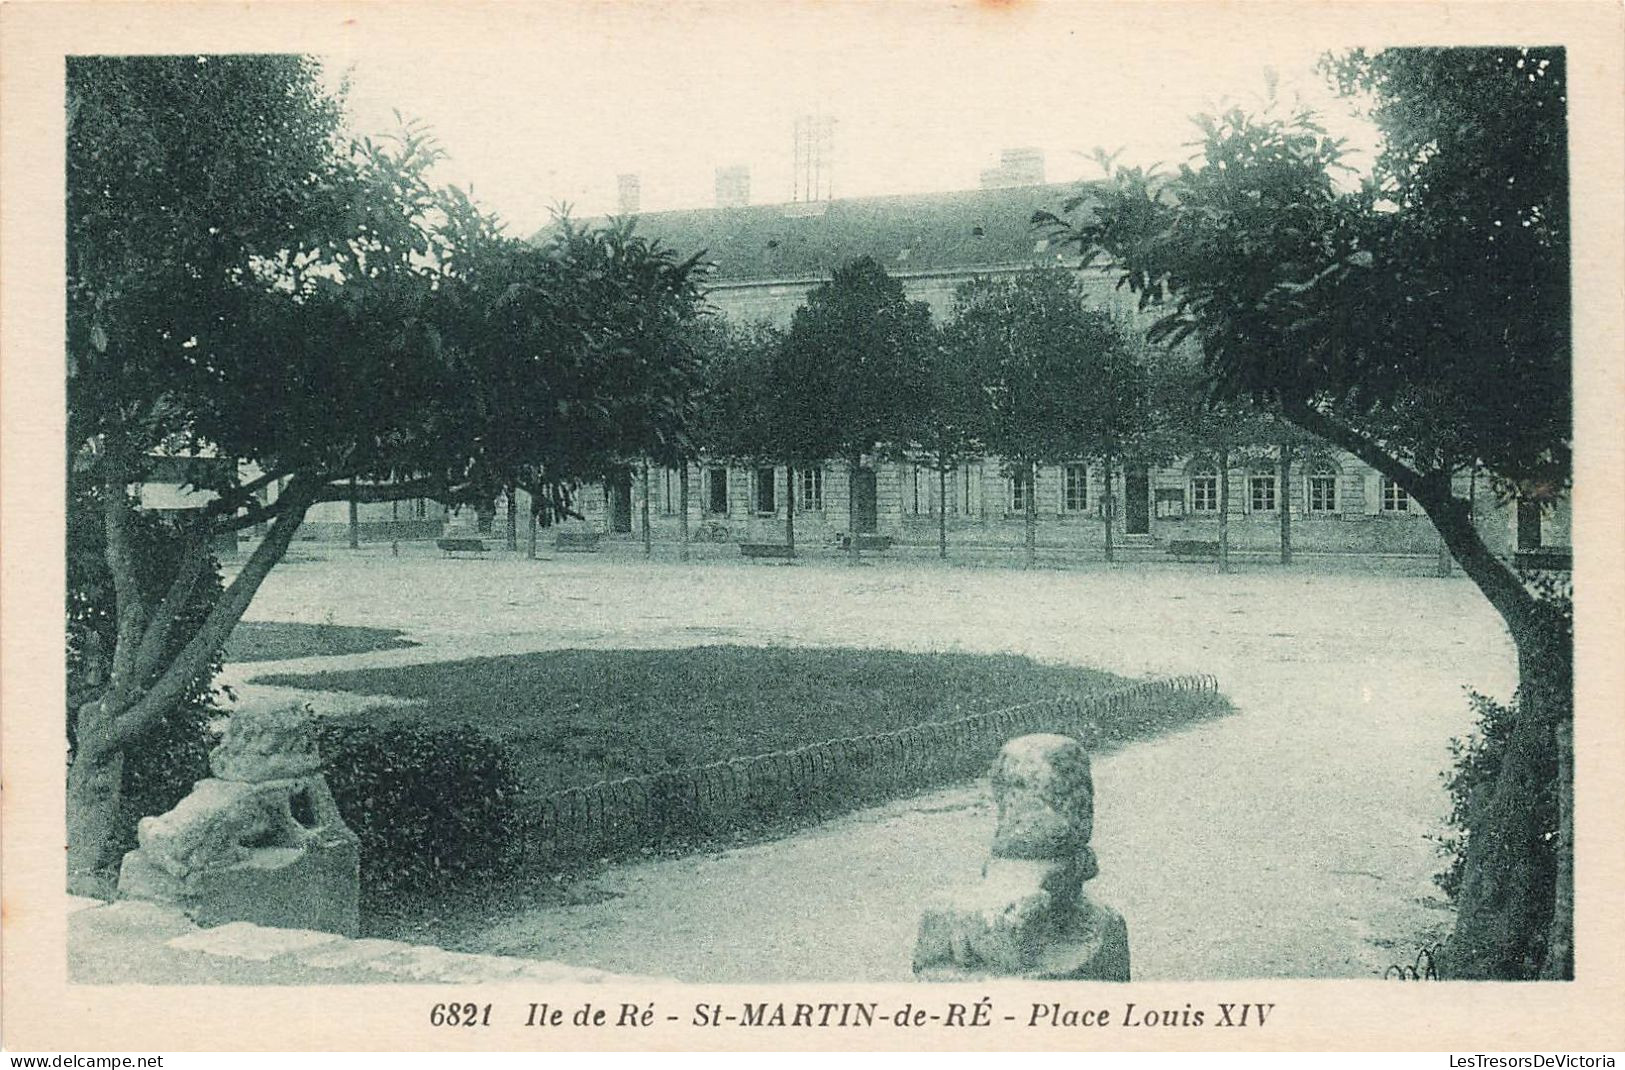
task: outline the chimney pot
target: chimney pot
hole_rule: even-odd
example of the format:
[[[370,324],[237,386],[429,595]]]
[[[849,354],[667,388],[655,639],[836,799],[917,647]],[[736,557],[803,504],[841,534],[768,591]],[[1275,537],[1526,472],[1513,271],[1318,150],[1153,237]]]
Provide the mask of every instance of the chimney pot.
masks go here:
[[[716,168],[715,177],[715,196],[717,208],[732,208],[743,207],[749,205],[750,183],[749,168],[743,164]]]
[[[617,177],[618,193],[618,212],[622,215],[636,215],[640,209],[640,177],[636,174],[622,174]]]

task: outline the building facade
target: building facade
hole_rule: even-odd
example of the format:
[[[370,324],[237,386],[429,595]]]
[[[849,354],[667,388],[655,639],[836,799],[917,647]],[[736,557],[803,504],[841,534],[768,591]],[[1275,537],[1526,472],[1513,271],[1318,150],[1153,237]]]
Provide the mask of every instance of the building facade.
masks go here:
[[[1030,225],[1035,210],[1057,211],[1079,189],[1074,185],[1016,185],[983,176],[987,188],[973,191],[753,206],[739,203],[737,181],[713,209],[640,215],[639,230],[686,255],[703,250],[713,266],[708,301],[727,318],[787,325],[809,292],[845,262],[871,255],[940,321],[951,315],[954,290],[970,278],[1076,263]],[[1103,551],[1109,479],[1114,545],[1127,551],[1163,552],[1174,542],[1212,542],[1218,538],[1221,480],[1210,458],[1195,456],[1164,467],[1131,467],[1110,472],[1085,459],[1039,468],[1033,487],[990,456],[942,474],[908,460],[869,458],[854,470],[839,462],[794,473],[797,543],[836,542],[851,532],[879,534],[905,545],[935,545],[944,515],[951,547],[1018,547],[1024,543],[1026,495],[1034,496],[1040,547]],[[1227,526],[1230,545],[1237,552],[1275,553],[1281,547],[1283,510],[1289,512],[1294,552],[1360,555],[1439,555],[1442,546],[1432,523],[1403,489],[1347,454],[1328,448],[1295,450],[1289,466],[1260,450],[1230,467]],[[721,542],[780,542],[786,537],[786,469],[701,462],[689,470],[688,526],[692,539]],[[612,538],[641,539],[645,499],[653,539],[679,538],[680,481],[674,469],[650,470],[628,469],[620,478],[582,492],[580,525]],[[1488,545],[1499,554],[1569,546],[1568,509],[1497,502],[1486,481],[1463,475],[1457,492],[1473,501],[1475,519]],[[1130,318],[1139,312],[1123,303],[1109,274],[1084,272],[1080,277],[1092,303],[1117,303]]]
[[[709,303],[728,319],[787,326],[807,295],[839,266],[864,255],[874,258],[940,321],[951,316],[955,289],[970,278],[1077,263],[1030,224],[1035,210],[1057,211],[1079,188],[1073,185],[1020,184],[1020,178],[1042,174],[1042,162],[1017,153],[984,177],[984,189],[962,192],[750,205],[748,173],[734,167],[719,175],[716,208],[639,215],[639,231],[687,255],[702,251],[713,266],[707,287]],[[1087,458],[1038,468],[1033,485],[990,455],[943,473],[907,459],[868,457],[854,469],[838,461],[794,472],[796,542],[802,546],[835,545],[853,533],[881,535],[902,546],[934,547],[944,526],[951,549],[1020,548],[1026,540],[1026,498],[1034,500],[1039,547],[1087,554],[1103,552],[1109,490],[1113,547],[1128,555],[1165,553],[1172,545],[1217,541],[1222,481],[1211,457],[1198,455],[1164,466],[1105,469]],[[1253,450],[1230,465],[1226,529],[1233,553],[1276,554],[1282,544],[1282,513],[1288,513],[1294,553],[1366,556],[1437,556],[1442,545],[1432,523],[1403,489],[1347,454],[1328,447],[1295,450],[1288,467],[1267,450]],[[717,461],[690,465],[687,527],[691,541],[725,543],[783,543],[790,495],[784,466],[741,466]],[[423,539],[443,534],[504,536],[507,505],[452,511],[429,499],[354,505],[341,501],[312,507],[300,538],[368,541]],[[674,469],[631,466],[607,483],[580,488],[575,504],[582,517],[561,526],[614,539],[641,540],[646,511],[652,540],[675,541],[682,536],[680,477]],[[1498,501],[1485,479],[1463,475],[1456,492],[1473,503],[1474,520],[1490,549],[1504,556],[1540,551],[1565,556],[1570,542],[1568,507]],[[1137,317],[1106,273],[1079,274],[1088,299]],[[623,199],[635,210],[637,176],[620,177]],[[530,504],[522,491],[516,508],[522,525]]]

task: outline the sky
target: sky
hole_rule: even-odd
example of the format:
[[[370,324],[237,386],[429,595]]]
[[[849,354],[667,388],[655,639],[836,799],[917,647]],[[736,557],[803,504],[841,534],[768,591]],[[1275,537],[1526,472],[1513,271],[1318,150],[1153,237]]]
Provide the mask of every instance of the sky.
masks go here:
[[[1303,39],[1257,20],[1236,22],[1234,34],[1182,32],[1176,8],[1029,2],[959,5],[902,1],[889,3],[663,4],[535,5],[512,9],[483,31],[426,39],[360,36],[354,49],[323,56],[332,77],[348,77],[352,128],[374,136],[397,128],[395,111],[428,125],[447,154],[435,177],[467,188],[521,236],[546,225],[554,208],[567,203],[578,217],[615,211],[618,174],[639,174],[643,211],[711,205],[717,166],[748,165],[753,204],[791,201],[795,116],[815,112],[835,117],[830,174],[835,197],[974,188],[1004,147],[1036,147],[1044,151],[1048,181],[1098,176],[1093,149],[1121,150],[1124,163],[1175,163],[1190,156],[1191,115],[1230,103],[1257,104],[1266,92],[1266,67],[1277,72],[1281,91],[1323,111],[1332,131],[1368,147],[1372,136],[1312,70],[1319,52],[1340,42]]]

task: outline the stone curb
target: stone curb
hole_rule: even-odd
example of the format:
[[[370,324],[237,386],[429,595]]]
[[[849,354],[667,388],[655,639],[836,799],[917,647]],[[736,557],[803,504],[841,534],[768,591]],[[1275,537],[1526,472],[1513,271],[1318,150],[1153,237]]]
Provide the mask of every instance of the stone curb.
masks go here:
[[[379,939],[354,939],[320,931],[272,928],[247,922],[233,922],[210,928],[198,928],[178,909],[150,902],[123,900],[110,903],[70,896],[68,912],[87,920],[116,918],[120,935],[172,951],[199,954],[258,966],[375,973],[379,984],[544,982],[561,984],[660,983],[662,979],[618,974],[545,960],[455,952],[434,946]]]

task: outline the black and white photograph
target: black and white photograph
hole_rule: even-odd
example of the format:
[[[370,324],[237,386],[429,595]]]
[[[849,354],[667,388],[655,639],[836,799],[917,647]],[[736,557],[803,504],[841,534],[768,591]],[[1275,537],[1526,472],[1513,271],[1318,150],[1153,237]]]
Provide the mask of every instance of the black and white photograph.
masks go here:
[[[1047,3],[609,3],[69,5],[6,2],[5,421],[6,1044],[9,1050],[399,1048],[749,1047],[1618,1050],[1621,702],[1620,6],[1460,5],[1226,5]],[[178,992],[244,1009],[189,1041],[152,1014]],[[55,980],[54,1013],[16,992],[39,962]],[[314,1031],[299,1007],[360,1008]]]

